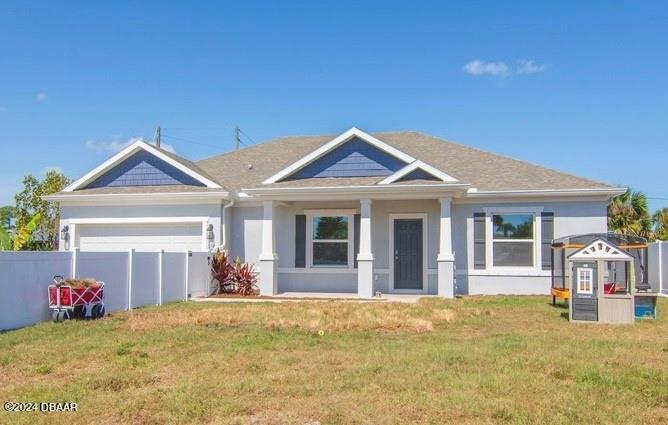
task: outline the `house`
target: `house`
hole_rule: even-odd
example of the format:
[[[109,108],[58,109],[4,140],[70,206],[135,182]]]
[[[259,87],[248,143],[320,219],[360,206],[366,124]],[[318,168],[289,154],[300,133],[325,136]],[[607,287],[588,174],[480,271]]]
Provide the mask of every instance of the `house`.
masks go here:
[[[61,203],[61,250],[179,250],[208,251],[221,247],[258,268],[261,294],[271,295],[281,292],[312,292],[355,293],[367,299],[377,293],[422,293],[451,297],[455,294],[550,294],[551,240],[568,235],[607,232],[606,207],[610,198],[624,192],[624,188],[615,187],[450,142],[416,132],[367,133],[354,127],[338,136],[310,136],[281,138],[192,163],[178,156],[142,142],[132,144],[58,193],[46,198]]]

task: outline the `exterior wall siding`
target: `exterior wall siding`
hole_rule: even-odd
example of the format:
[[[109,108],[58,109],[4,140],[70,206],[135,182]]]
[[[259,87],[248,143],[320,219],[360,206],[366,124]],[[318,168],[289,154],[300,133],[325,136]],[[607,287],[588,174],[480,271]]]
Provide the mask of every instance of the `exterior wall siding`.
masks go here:
[[[388,176],[406,165],[404,162],[359,139],[355,138],[345,143],[312,163],[292,174],[287,180],[320,177],[351,177],[374,176]]]
[[[178,185],[205,186],[201,182],[156,157],[150,153],[142,150],[136,153],[102,175],[86,186],[86,188],[114,187],[133,186],[164,185]]]

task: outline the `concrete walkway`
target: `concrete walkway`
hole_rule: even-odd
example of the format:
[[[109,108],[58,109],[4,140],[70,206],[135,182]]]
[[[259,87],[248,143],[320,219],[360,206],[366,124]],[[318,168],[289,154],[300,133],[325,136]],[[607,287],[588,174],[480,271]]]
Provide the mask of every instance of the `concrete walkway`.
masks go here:
[[[434,295],[392,294],[384,294],[378,297],[364,299],[358,297],[356,293],[334,293],[286,292],[270,297],[267,296],[263,297],[212,297],[192,298],[191,301],[202,302],[228,303],[243,302],[257,303],[260,302],[271,302],[275,303],[288,302],[326,302],[330,301],[362,303],[375,302],[391,302],[416,303],[420,298],[437,297]]]

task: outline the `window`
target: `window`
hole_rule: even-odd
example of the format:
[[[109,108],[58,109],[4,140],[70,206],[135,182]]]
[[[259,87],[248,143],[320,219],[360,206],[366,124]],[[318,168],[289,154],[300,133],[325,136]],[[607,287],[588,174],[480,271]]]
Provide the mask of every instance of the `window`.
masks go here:
[[[349,237],[350,233],[349,224],[350,223],[349,216],[343,215],[335,216],[312,216],[311,224],[312,266],[333,267],[349,267]]]
[[[494,267],[532,267],[534,263],[534,214],[494,214],[492,217],[492,248],[493,254],[492,258]]]
[[[589,268],[578,268],[577,281],[577,292],[580,294],[593,294],[593,269]]]

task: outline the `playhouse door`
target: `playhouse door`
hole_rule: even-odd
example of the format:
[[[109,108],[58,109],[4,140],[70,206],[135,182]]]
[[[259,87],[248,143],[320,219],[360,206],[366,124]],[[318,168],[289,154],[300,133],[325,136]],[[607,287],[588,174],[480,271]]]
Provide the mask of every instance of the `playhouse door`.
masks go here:
[[[573,264],[572,277],[572,320],[594,321],[598,321],[597,284],[597,266],[595,262],[586,263],[584,262],[576,262]]]

